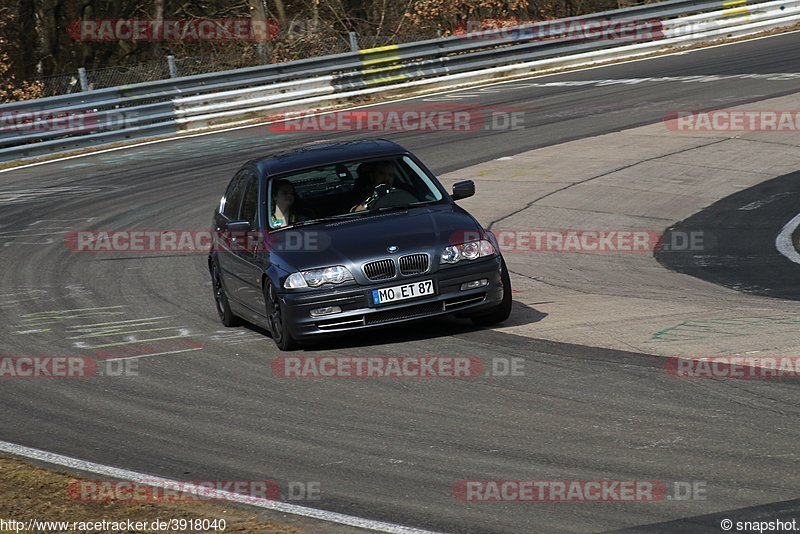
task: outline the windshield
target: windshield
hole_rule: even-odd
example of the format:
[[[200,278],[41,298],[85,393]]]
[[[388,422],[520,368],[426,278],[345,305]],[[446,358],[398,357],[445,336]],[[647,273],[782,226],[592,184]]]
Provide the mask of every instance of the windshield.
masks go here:
[[[270,229],[278,229],[300,223],[342,217],[356,217],[373,212],[391,209],[400,209],[442,200],[442,194],[422,169],[409,156],[396,156],[334,164],[278,176],[271,180],[267,198]]]

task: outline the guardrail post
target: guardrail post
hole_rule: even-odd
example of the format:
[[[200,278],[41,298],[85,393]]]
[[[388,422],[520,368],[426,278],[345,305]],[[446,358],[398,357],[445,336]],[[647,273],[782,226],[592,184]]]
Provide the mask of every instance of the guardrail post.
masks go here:
[[[79,77],[81,89],[82,93],[90,90],[88,78],[86,70],[84,67],[80,67],[78,70]]]
[[[177,78],[178,76],[177,72],[177,68],[175,60],[175,57],[172,55],[168,55],[167,58],[169,72],[170,78]]]
[[[351,51],[355,52],[359,50],[359,49],[356,32],[351,31],[349,32],[348,32]]]

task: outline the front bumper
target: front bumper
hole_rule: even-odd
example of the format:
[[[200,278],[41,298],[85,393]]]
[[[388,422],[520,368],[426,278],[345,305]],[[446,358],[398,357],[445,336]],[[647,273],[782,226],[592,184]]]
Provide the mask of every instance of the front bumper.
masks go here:
[[[294,339],[300,339],[395,324],[438,316],[465,312],[476,313],[490,309],[500,304],[503,298],[500,256],[467,263],[460,263],[433,273],[399,278],[367,286],[361,285],[315,291],[285,292],[281,296],[284,307],[284,320]],[[373,304],[372,290],[416,282],[433,279],[435,295],[406,300],[377,306]],[[338,306],[343,310],[339,313],[318,317],[311,317],[311,309]],[[485,287],[461,291],[462,283],[487,278],[489,282]]]

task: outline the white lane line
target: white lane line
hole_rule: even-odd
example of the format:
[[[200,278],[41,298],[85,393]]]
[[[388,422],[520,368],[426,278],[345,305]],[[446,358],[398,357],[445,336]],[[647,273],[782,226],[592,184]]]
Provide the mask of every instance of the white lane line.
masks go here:
[[[29,314],[24,315],[23,317],[27,317],[35,315],[40,316],[43,314],[60,314],[68,312],[96,311],[114,309],[126,307],[122,305],[116,306],[99,307],[87,308],[74,309],[58,310],[53,310],[42,312],[37,312]]]
[[[100,362],[115,361],[135,359],[145,358],[147,357],[164,355],[173,354],[183,353],[192,351],[203,350],[204,349],[201,347],[186,349],[179,350],[156,353],[150,353],[127,357],[111,358],[99,360]]]
[[[775,243],[777,249],[781,254],[794,263],[800,264],[800,254],[796,249],[792,241],[792,237],[795,231],[800,224],[800,214],[798,214],[785,225],[777,237]]]
[[[151,317],[127,320],[91,324],[89,325],[77,325],[69,326],[68,329],[77,329],[112,325],[114,326],[126,324],[128,326],[136,326],[149,324],[153,324],[162,319],[170,318],[172,316],[154,316],[156,317]]]
[[[758,209],[771,202],[777,199],[785,196],[795,194],[792,192],[785,192],[781,193],[774,194],[768,197],[751,202],[738,208],[738,210],[743,211],[750,211]]]
[[[685,55],[706,50],[746,43],[798,33],[799,29],[793,31],[753,38],[743,41],[738,41],[703,47],[687,51],[679,51],[647,57],[625,60],[608,64],[596,65],[546,74],[534,74],[513,79],[476,85],[471,87],[459,89],[449,88],[427,94],[401,98],[374,103],[360,105],[329,111],[308,114],[305,116],[316,116],[378,106],[411,100],[423,100],[428,97],[475,90],[522,82],[528,80],[612,67],[627,63],[637,63],[677,55]],[[21,165],[0,170],[0,174],[22,169],[80,158],[124,150],[128,150],[149,145],[170,142],[250,128],[257,128],[276,123],[284,122],[284,120],[277,120],[255,124],[251,124],[186,135],[181,135],[95,151]]]
[[[599,87],[619,85],[634,85],[644,83],[658,83],[667,82],[690,83],[695,82],[704,83],[742,79],[756,79],[768,81],[797,81],[800,77],[800,73],[770,73],[766,74],[709,75],[677,76],[636,78],[604,79],[570,81],[540,82],[529,82],[514,84],[511,88],[548,87]]]
[[[0,441],[0,452],[2,452],[68,468],[121,480],[126,480],[161,488],[175,488],[177,484],[183,492],[210,498],[254,506],[279,512],[387,533],[408,534],[435,534],[429,531],[332,512],[276,501],[239,494],[196,485],[192,483],[168,479],[81,460],[7,442]]]

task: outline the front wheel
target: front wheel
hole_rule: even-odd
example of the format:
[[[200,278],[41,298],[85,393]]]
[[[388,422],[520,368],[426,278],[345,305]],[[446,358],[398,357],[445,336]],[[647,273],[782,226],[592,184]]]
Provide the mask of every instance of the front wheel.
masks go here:
[[[292,337],[288,330],[285,320],[281,303],[274,286],[267,281],[265,288],[265,302],[267,309],[267,314],[270,331],[273,340],[279,349],[283,351],[291,351],[297,347],[297,342]]]
[[[504,261],[501,257],[501,277],[503,288],[503,298],[500,304],[487,312],[482,313],[471,317],[473,323],[479,326],[491,326],[505,321],[510,315],[512,307],[512,291],[511,286],[510,277]]]
[[[241,319],[233,313],[225,291],[220,270],[215,260],[212,262],[210,267],[212,279],[212,286],[217,312],[222,324],[227,327],[234,327],[242,325]]]

